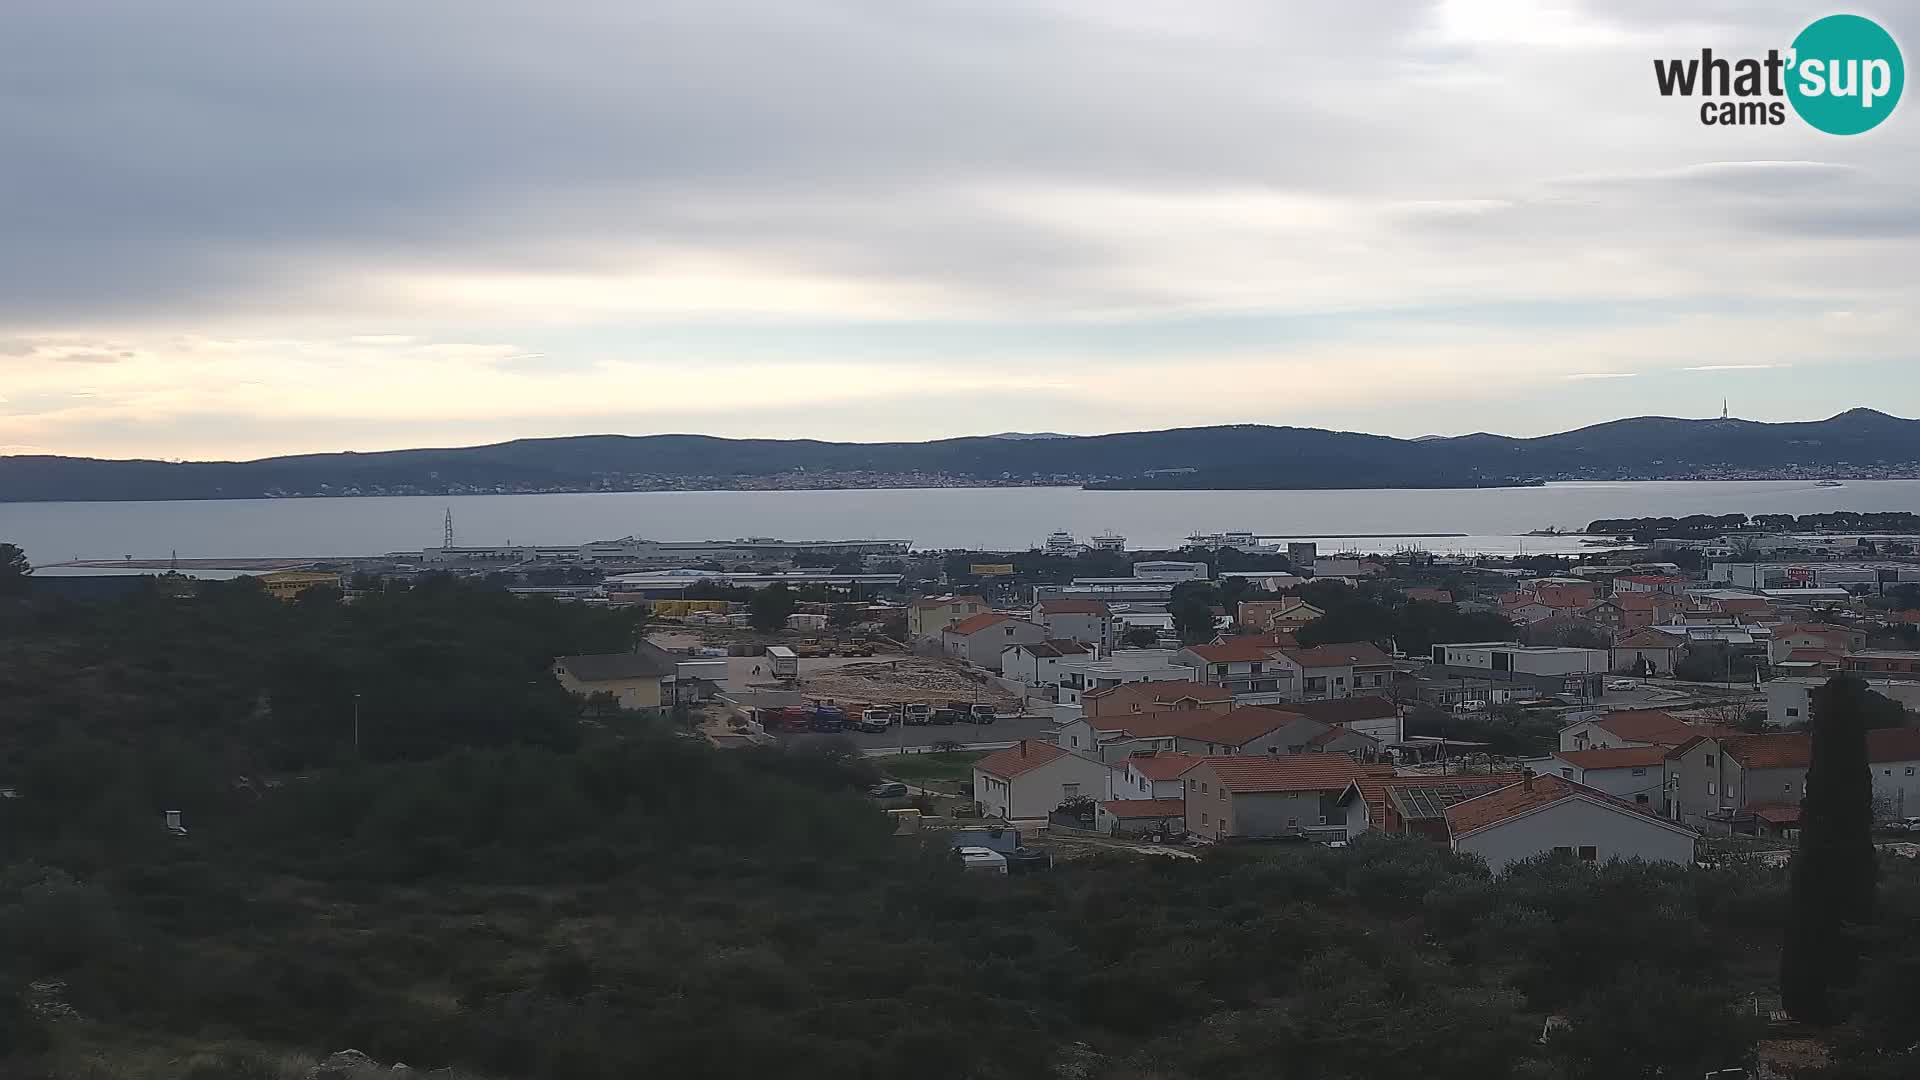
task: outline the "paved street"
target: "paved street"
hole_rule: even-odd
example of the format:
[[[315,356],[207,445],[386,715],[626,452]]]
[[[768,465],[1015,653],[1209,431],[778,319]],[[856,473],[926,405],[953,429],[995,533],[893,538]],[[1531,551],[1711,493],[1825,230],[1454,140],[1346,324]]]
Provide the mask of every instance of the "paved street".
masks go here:
[[[910,748],[930,746],[935,743],[949,740],[965,744],[1010,744],[1021,739],[1049,738],[1053,731],[1053,722],[1043,717],[1003,718],[991,725],[958,724],[898,727],[884,734],[846,733],[861,747],[871,752],[885,752],[901,746]]]

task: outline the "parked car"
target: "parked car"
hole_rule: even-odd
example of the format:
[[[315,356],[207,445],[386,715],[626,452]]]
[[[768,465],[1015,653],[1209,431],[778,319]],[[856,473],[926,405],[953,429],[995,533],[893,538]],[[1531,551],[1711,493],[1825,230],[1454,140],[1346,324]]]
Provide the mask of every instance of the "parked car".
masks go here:
[[[1628,691],[1636,689],[1639,684],[1633,679],[1614,679],[1606,681],[1605,686],[1606,691]]]
[[[905,798],[910,794],[906,784],[895,781],[890,781],[877,784],[868,789],[869,797],[877,799]]]
[[[1051,869],[1052,861],[1049,853],[1040,849],[1021,847],[1011,852],[1002,853],[1006,861],[1007,873],[1013,875],[1028,873],[1043,872]]]
[[[1468,713],[1485,711],[1488,707],[1488,702],[1476,699],[1458,702],[1453,707],[1453,711],[1457,713]]]

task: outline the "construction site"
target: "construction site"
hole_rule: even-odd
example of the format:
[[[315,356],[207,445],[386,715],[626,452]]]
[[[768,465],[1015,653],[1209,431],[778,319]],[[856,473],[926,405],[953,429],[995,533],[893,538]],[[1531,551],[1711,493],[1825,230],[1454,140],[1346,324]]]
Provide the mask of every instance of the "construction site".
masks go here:
[[[879,707],[921,702],[963,701],[994,706],[996,712],[1016,712],[1021,700],[996,686],[983,674],[972,672],[958,662],[942,658],[903,656],[849,663],[802,673],[795,688],[810,698],[865,702]]]

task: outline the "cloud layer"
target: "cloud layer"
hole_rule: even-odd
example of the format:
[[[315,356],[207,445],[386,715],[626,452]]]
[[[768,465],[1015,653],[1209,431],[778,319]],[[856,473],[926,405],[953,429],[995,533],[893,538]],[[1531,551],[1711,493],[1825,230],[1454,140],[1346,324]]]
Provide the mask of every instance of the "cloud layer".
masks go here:
[[[1778,47],[1824,10],[1802,4],[1605,4],[1180,2],[853,0],[807,4],[557,1],[511,15],[446,0],[283,6],[236,0],[71,5],[33,0],[10,8],[0,53],[0,446],[110,455],[228,456],[610,430],[908,439],[1015,428],[1087,431],[1206,422],[1319,423],[1414,435],[1441,427],[1535,433],[1633,412],[1708,413],[1727,395],[1745,415],[1782,419],[1861,403],[1920,412],[1920,381],[1904,372],[1915,341],[1916,105],[1867,136],[1839,140],[1802,127],[1713,129],[1652,88],[1651,58]]]

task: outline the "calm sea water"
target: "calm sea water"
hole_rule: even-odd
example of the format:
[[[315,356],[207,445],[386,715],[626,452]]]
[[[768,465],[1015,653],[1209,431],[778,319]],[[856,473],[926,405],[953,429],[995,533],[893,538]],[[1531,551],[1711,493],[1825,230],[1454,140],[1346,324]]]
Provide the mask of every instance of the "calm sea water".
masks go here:
[[[1499,553],[1581,550],[1578,540],[1520,535],[1550,526],[1577,530],[1595,518],[1703,513],[1807,513],[1841,510],[1920,512],[1920,480],[1850,481],[1842,488],[1819,488],[1806,481],[1566,483],[1533,488],[1460,490],[1212,491],[1086,491],[1075,488],[934,489],[790,492],[684,492],[161,502],[0,504],[0,540],[21,544],[36,564],[127,556],[199,558],[372,555],[439,544],[445,510],[453,509],[458,544],[569,543],[631,535],[672,540],[766,536],[794,539],[903,538],[922,548],[1025,549],[1039,545],[1053,529],[1069,530],[1082,540],[1111,529],[1127,537],[1131,547],[1174,547],[1194,531],[1247,530],[1321,540],[1322,547],[1388,551],[1415,543],[1430,550]],[[1413,539],[1421,533],[1461,533],[1461,537]]]

